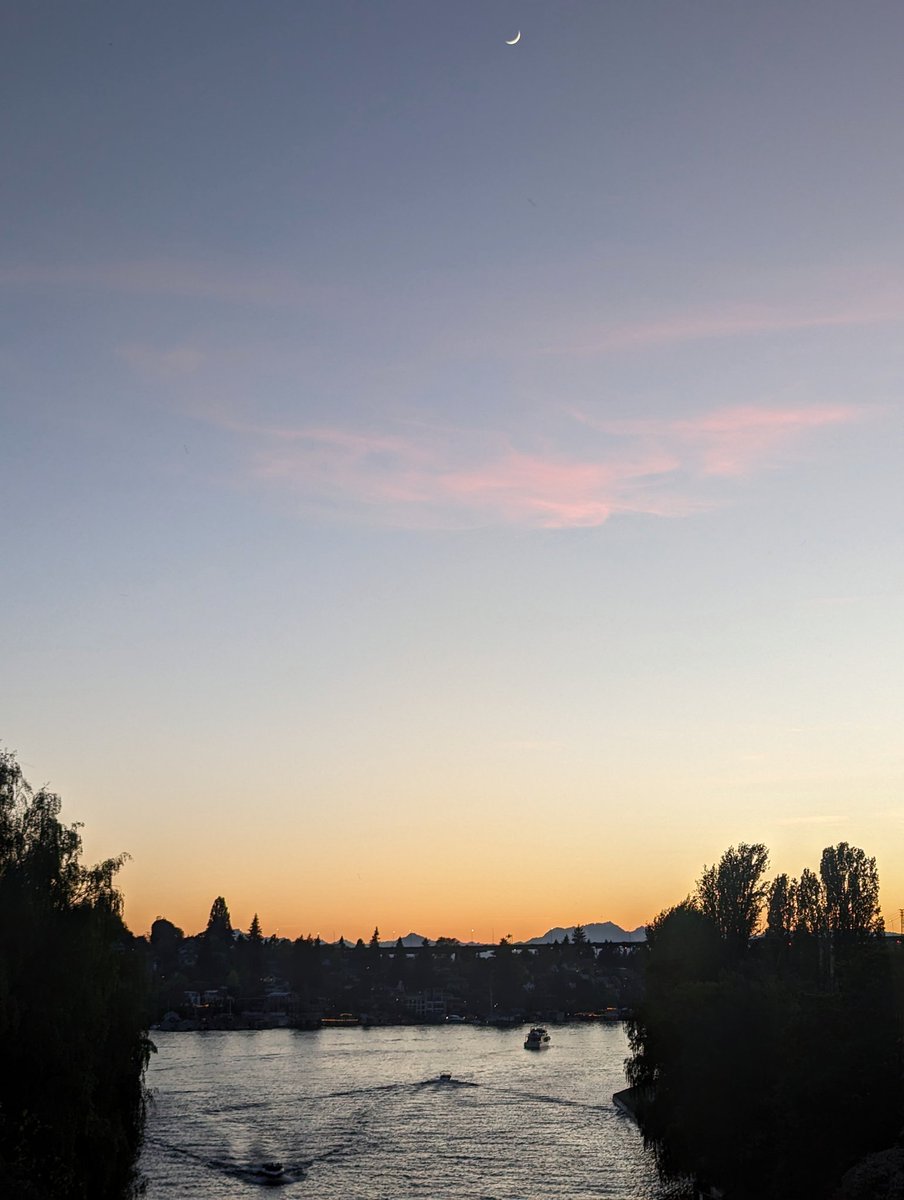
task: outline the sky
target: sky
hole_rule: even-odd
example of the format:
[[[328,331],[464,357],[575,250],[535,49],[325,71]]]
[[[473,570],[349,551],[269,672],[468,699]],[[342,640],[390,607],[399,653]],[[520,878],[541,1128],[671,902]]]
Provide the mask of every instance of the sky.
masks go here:
[[[129,926],[142,933],[159,914],[196,933],[221,894],[236,924],[292,936],[446,935],[487,940],[605,918],[632,929],[682,897],[730,844],[764,841],[775,872],[817,867],[822,847],[846,840],[877,856],[886,923],[897,930],[904,899],[904,556],[901,552],[904,346],[904,7],[895,2],[679,0],[503,1],[41,3],[11,0],[2,15],[0,132],[4,163],[0,223],[0,744],[16,751],[28,779],[62,794],[66,820],[83,822],[86,860],[129,851],[121,877]]]

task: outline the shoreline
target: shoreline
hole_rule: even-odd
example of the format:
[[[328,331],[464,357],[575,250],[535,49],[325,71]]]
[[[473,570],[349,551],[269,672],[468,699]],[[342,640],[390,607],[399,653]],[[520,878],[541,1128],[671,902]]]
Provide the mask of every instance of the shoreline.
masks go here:
[[[203,1020],[182,1018],[155,1023],[149,1027],[149,1032],[183,1033],[260,1031],[272,1029],[290,1029],[301,1032],[312,1032],[335,1029],[407,1028],[424,1027],[436,1028],[489,1027],[504,1030],[540,1023],[551,1025],[582,1024],[592,1023],[610,1025],[620,1024],[628,1017],[625,1012],[613,1014],[554,1015],[542,1014],[529,1017],[505,1018],[471,1018],[432,1020],[382,1020],[370,1017],[319,1018],[308,1021],[299,1021],[279,1016],[263,1017],[259,1020],[249,1017],[215,1017]]]

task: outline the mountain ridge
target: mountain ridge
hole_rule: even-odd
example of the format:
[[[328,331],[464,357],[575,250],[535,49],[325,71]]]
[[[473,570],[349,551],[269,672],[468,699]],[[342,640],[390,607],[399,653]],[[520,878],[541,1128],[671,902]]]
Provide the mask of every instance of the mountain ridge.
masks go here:
[[[610,921],[587,923],[583,927],[588,942],[642,942],[646,940],[645,926],[641,926],[629,931]],[[525,940],[520,945],[540,945],[561,942],[566,935],[571,940],[576,926],[550,928],[545,933]],[[412,931],[401,938],[403,947],[408,949],[420,947],[425,939],[423,935]],[[397,945],[397,940],[380,941],[381,948],[391,949]],[[471,942],[462,944],[469,945],[482,945],[486,943]],[[436,939],[430,939],[430,944],[434,946]]]
[[[642,942],[646,940],[646,931],[644,925],[629,931],[610,921],[583,924],[585,936],[589,942]],[[561,940],[567,935],[570,941],[573,937],[575,926],[569,927],[553,927],[544,934],[528,939],[525,944],[530,945],[547,944]]]

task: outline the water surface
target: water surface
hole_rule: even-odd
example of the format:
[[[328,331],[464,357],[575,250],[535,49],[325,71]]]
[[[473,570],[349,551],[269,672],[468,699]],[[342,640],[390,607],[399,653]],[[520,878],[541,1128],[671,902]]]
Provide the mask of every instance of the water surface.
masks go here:
[[[265,1192],[290,1200],[397,1200],[409,1196],[438,1200],[558,1200],[565,1197],[608,1197],[614,1200],[650,1200],[658,1194],[652,1165],[634,1125],[612,1107],[611,1094],[625,1085],[622,1068],[628,1045],[620,1025],[577,1024],[551,1028],[551,1047],[536,1053],[523,1050],[525,1031],[458,1026],[246,1032],[158,1033],[148,1080],[154,1094],[142,1167],[148,1179],[148,1200],[232,1200]],[[262,1162],[280,1160],[288,1177],[278,1186],[268,1185],[258,1174]],[[451,1083],[438,1079],[443,1071],[453,1074]]]

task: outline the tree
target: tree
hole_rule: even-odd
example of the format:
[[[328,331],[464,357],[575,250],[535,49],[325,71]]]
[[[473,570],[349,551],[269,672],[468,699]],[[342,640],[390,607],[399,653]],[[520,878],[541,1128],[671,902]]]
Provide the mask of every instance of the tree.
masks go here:
[[[122,899],[113,882],[124,855],[90,867],[82,865],[79,826],[62,824],[60,798],[47,790],[32,791],[12,754],[0,752],[0,1119],[0,1194],[23,1200],[118,1200],[136,1187],[136,1160],[142,1135],[145,1103],[143,1075],[151,1046],[148,1042],[143,944],[131,936],[122,920]]]
[[[823,879],[804,869],[798,882],[779,875],[770,887],[766,947],[745,936],[755,926],[765,848],[742,846],[725,854],[717,867],[706,868],[695,897],[665,912],[648,927],[644,998],[635,1006],[628,1028],[632,1054],[625,1070],[635,1092],[639,1124],[665,1178],[688,1176],[717,1185],[736,1200],[798,1200],[802,1196],[832,1196],[844,1171],[857,1159],[890,1144],[899,1133],[903,1099],[900,1063],[900,1015],[890,968],[902,969],[882,939],[868,935],[876,930],[878,885],[873,861],[843,843],[823,854]],[[743,920],[728,919],[733,907]],[[763,953],[769,943],[781,953]]]
[[[260,992],[262,979],[265,973],[264,958],[264,940],[258,914],[255,912],[248,932],[240,948],[240,975],[242,986],[249,994],[256,995]],[[226,911],[224,924],[229,923],[228,910]]]
[[[228,907],[224,898],[219,895],[212,904],[205,935],[210,938],[225,942],[231,939],[233,931]]]
[[[206,929],[200,940],[200,947],[198,959],[198,970],[203,982],[209,987],[220,987],[225,985],[230,973],[233,944],[233,930],[228,908],[224,897],[220,896],[213,901]]]
[[[821,933],[825,926],[825,910],[823,888],[819,877],[808,868],[804,869],[794,887],[795,901],[795,931],[802,935],[816,935]]]
[[[763,877],[768,864],[768,853],[764,845],[740,843],[737,847],[730,847],[723,855],[718,865],[706,868],[697,886],[697,902],[702,912],[714,922],[724,940],[739,952],[745,950],[757,929],[766,893]]]
[[[717,925],[688,897],[680,903],[660,913],[646,928],[646,945],[650,956],[646,974],[663,976],[665,990],[683,980],[713,980],[724,965],[725,949]]]
[[[158,964],[159,969],[166,973],[178,965],[178,950],[184,940],[184,931],[165,918],[159,917],[152,924],[150,932],[150,944]]]
[[[766,936],[784,946],[788,945],[794,930],[795,916],[795,888],[787,874],[779,874],[772,882],[768,890]]]
[[[832,933],[842,938],[862,939],[880,934],[884,931],[879,905],[879,883],[875,857],[866,857],[863,850],[841,841],[836,847],[828,847],[823,851],[820,866],[820,876],[823,888],[826,924]]]
[[[180,950],[184,942],[184,932],[166,918],[158,917],[152,924],[150,932],[151,965],[155,988],[155,1015],[160,1016],[180,1003],[187,984],[181,973]]]
[[[373,1005],[377,991],[382,984],[383,970],[383,958],[378,927],[375,927],[368,946],[368,977],[371,994],[368,1002]]]

